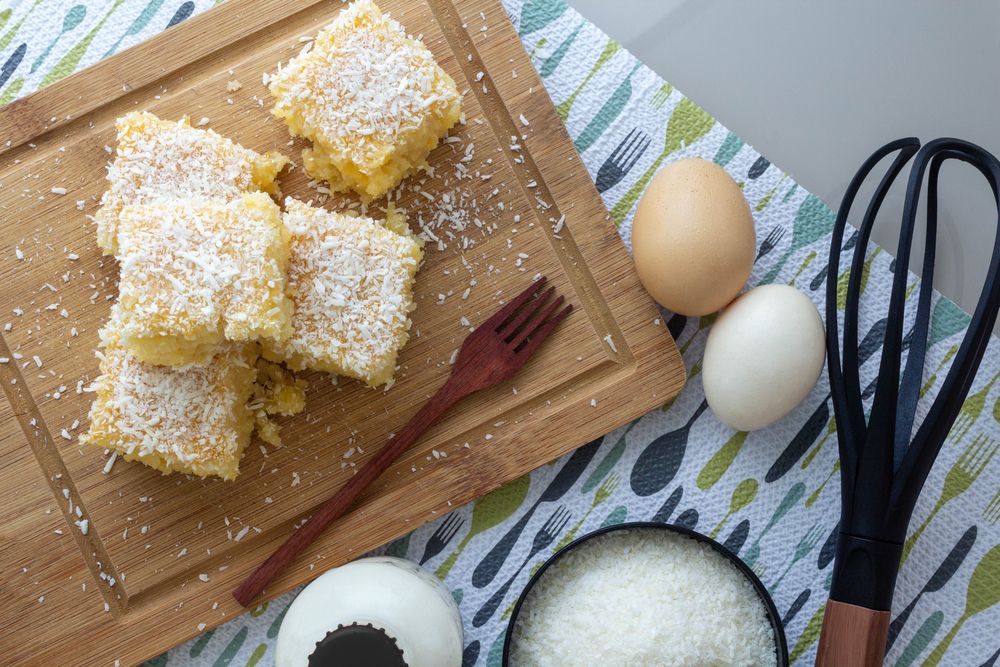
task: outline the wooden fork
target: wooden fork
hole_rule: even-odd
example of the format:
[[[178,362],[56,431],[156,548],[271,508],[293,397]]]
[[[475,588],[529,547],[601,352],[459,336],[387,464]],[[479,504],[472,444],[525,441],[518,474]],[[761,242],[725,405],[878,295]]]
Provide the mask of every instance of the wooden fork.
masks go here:
[[[565,299],[561,295],[550,301],[555,292],[554,286],[539,294],[546,281],[544,275],[488,319],[464,340],[447,381],[378,454],[363,466],[259,567],[232,593],[234,597],[244,608],[263,590],[268,583],[352,505],[359,495],[431,426],[460,399],[476,391],[496,385],[513,377],[555,328],[572,310],[572,304],[562,307]]]

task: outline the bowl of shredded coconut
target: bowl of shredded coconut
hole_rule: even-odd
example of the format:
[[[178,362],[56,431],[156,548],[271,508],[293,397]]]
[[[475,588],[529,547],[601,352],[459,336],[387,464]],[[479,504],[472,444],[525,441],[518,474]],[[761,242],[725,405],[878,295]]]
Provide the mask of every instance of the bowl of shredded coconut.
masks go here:
[[[736,555],[710,538],[682,527],[656,523],[636,522],[607,527],[582,536],[557,552],[532,576],[513,609],[503,652],[503,665],[513,667],[565,667],[581,665],[683,667],[787,667],[788,651],[779,614],[764,585]]]

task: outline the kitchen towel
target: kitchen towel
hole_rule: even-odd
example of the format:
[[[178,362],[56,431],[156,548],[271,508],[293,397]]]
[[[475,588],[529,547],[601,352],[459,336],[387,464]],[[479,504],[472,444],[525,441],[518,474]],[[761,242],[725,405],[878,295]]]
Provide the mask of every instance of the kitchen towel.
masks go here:
[[[700,376],[702,352],[713,317],[688,318],[664,313],[664,321],[676,337],[691,379],[677,400],[378,550],[420,562],[443,579],[459,603],[465,623],[465,665],[498,665],[510,608],[535,567],[570,539],[604,525],[643,519],[676,523],[713,535],[736,550],[768,586],[783,617],[793,664],[812,665],[828,586],[839,511],[837,449],[826,375],[798,408],[774,426],[753,433],[733,432],[706,410]],[[658,168],[681,157],[699,156],[722,165],[743,188],[756,221],[759,251],[749,285],[780,282],[797,286],[822,309],[832,211],[561,0],[503,0],[504,6],[627,244],[636,202]],[[1000,653],[1000,571],[1000,458],[992,459],[1000,441],[1000,349],[995,338],[957,423],[927,481],[912,520],[907,556],[900,573],[893,609],[895,636],[886,665],[992,665]],[[0,104],[24,95],[213,5],[205,0],[23,0],[0,8]],[[283,612],[294,597],[293,591],[150,661],[146,665],[264,665],[273,662],[274,643]],[[875,376],[893,263],[890,255],[872,245],[866,262],[862,306],[863,387]],[[969,318],[950,300],[936,296],[919,418],[925,413]],[[568,510],[573,518],[551,546],[529,555],[534,535],[559,507]],[[631,143],[647,146],[633,165],[616,160],[616,148]],[[513,583],[495,611],[485,602],[510,579]],[[843,294],[848,252],[837,281]],[[969,465],[969,458],[986,460],[986,465]]]

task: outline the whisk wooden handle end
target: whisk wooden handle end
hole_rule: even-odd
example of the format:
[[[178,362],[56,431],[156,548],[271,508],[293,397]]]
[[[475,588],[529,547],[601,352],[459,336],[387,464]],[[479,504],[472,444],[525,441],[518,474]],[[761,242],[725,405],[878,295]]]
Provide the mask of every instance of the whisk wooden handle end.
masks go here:
[[[890,612],[874,610],[851,604],[829,599],[826,606],[820,639],[815,663],[817,667],[880,667],[883,663],[890,620]]]

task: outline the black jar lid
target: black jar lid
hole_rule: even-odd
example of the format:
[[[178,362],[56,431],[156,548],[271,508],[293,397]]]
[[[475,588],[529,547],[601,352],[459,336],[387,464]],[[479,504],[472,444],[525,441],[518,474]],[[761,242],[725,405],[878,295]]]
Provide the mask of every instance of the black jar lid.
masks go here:
[[[328,632],[326,636],[316,644],[316,648],[308,659],[308,667],[407,667],[402,650],[391,636],[383,629],[375,627],[370,623],[363,625],[355,623],[348,625],[341,625],[336,629]]]

